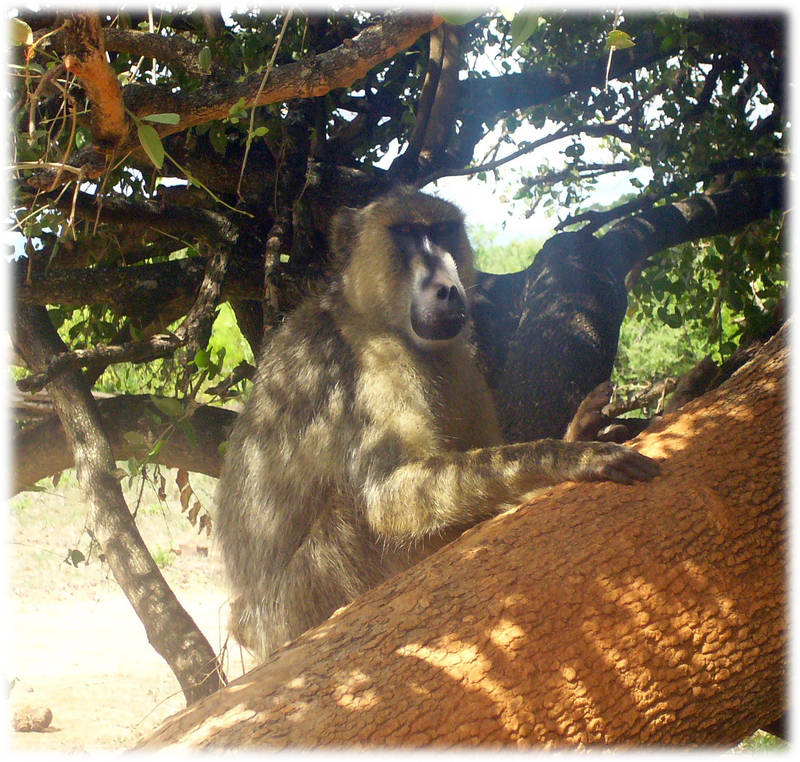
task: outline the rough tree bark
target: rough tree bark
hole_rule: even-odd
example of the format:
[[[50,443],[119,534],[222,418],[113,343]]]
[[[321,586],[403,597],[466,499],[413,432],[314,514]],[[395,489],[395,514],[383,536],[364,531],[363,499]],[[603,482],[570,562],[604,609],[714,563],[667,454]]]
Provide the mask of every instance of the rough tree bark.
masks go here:
[[[142,748],[284,746],[576,746],[594,744],[730,745],[783,714],[786,688],[786,583],[785,468],[787,333],[786,327],[723,386],[670,415],[638,439],[638,448],[662,461],[663,474],[652,483],[629,487],[606,483],[556,486],[523,506],[476,527],[425,561],[380,586],[271,656],[269,662],[169,720],[144,743]]]
[[[99,18],[96,14],[69,14],[64,23],[66,54],[63,61],[67,70],[76,75],[84,89],[91,104],[90,122],[93,136],[98,143],[112,148],[128,135],[128,123],[123,102],[121,86],[113,70],[108,66],[103,41],[103,32]]]

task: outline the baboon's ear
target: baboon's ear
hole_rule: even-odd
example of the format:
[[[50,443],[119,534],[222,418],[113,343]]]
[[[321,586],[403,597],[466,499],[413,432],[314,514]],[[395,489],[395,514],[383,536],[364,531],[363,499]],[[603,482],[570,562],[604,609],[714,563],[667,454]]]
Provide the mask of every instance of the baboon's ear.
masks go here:
[[[332,253],[336,256],[341,256],[352,248],[356,237],[358,233],[358,210],[350,207],[341,207],[334,215],[331,222],[330,233],[330,246]]]

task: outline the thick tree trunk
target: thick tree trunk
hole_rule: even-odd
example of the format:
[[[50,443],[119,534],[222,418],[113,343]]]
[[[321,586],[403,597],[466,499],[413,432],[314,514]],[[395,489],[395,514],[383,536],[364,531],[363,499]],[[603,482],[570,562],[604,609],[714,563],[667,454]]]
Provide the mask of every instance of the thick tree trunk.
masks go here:
[[[617,349],[620,329],[627,307],[627,293],[624,280],[628,270],[611,256],[602,256],[598,240],[591,233],[560,233],[548,240],[527,272],[516,329],[509,343],[507,360],[500,375],[495,394],[500,422],[507,442],[518,442],[547,437],[561,438],[579,405],[593,387],[610,378]]]
[[[263,666],[166,722],[144,747],[346,746],[572,746],[594,744],[732,744],[778,717],[785,708],[786,667],[785,384],[788,351],[785,328],[758,355],[718,389],[669,416],[639,438],[639,449],[662,460],[663,474],[653,482],[630,487],[607,483],[559,485],[518,509],[481,524],[418,565],[383,584],[275,654]]]
[[[561,437],[579,405],[592,388],[609,377],[617,351],[618,335],[627,305],[625,276],[651,256],[684,242],[739,229],[785,206],[783,178],[763,177],[734,184],[724,192],[695,195],[683,201],[661,206],[621,220],[599,238],[587,231],[557,234],[547,241],[528,270],[505,276],[481,276],[475,313],[476,339],[487,364],[489,381],[494,391],[501,425],[507,441],[523,441],[546,437]]]

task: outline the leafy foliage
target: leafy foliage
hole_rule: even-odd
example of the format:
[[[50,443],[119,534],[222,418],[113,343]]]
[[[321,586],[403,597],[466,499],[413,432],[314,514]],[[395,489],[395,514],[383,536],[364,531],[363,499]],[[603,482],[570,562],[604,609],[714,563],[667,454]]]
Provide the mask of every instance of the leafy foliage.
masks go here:
[[[696,244],[685,244],[672,251],[673,265],[668,271],[661,267],[654,268],[633,287],[632,295],[643,314],[654,315],[664,324],[674,329],[704,330],[708,353],[718,363],[728,358],[738,345],[744,331],[759,335],[785,295],[788,284],[781,240],[782,227],[773,223],[756,225],[734,236],[721,236]]]

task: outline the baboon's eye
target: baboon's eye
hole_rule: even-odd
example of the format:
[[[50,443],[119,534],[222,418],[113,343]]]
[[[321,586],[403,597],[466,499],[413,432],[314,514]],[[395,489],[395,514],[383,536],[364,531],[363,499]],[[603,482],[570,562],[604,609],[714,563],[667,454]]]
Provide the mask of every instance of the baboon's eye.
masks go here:
[[[406,261],[410,261],[411,258],[419,252],[422,239],[425,234],[423,230],[419,226],[412,223],[398,223],[390,226],[389,230],[394,240],[397,247]]]
[[[455,220],[450,220],[432,224],[429,228],[429,234],[434,243],[450,251],[454,249],[461,226],[459,222]]]

